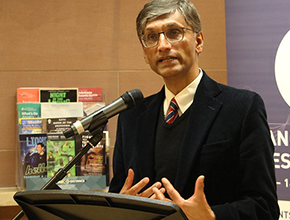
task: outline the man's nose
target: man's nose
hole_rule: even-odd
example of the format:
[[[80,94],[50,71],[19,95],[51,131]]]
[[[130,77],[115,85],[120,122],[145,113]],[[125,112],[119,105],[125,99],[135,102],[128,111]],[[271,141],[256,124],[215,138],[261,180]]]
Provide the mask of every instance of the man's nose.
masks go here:
[[[167,41],[166,37],[165,37],[164,33],[160,33],[159,38],[159,42],[158,49],[161,50],[165,50],[171,48],[171,43]]]

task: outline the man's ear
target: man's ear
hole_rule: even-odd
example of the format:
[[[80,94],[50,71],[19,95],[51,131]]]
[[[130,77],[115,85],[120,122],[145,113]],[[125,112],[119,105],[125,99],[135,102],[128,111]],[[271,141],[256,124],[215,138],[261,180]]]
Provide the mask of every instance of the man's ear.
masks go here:
[[[148,58],[147,57],[146,48],[143,47],[143,53],[144,59],[147,64],[149,64]]]
[[[203,43],[204,39],[203,34],[202,32],[198,33],[197,32],[196,39],[196,49],[195,49],[197,54],[200,54],[202,52],[203,48]]]

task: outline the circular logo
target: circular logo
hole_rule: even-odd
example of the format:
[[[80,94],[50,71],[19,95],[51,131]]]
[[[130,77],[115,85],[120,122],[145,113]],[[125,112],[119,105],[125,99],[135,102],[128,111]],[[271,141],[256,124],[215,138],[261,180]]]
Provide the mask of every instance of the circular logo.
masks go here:
[[[278,48],[275,61],[275,75],[276,81],[279,91],[281,95],[284,100],[288,105],[290,108],[290,30],[289,30],[284,37],[281,42]]]

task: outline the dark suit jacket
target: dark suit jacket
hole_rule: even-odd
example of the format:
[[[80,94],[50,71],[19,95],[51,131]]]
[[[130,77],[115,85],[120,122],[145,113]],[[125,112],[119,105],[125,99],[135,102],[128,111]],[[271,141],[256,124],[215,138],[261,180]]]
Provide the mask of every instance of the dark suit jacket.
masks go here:
[[[217,218],[224,220],[231,219],[235,220],[242,219],[248,220],[253,219],[278,219],[279,209],[277,204],[276,185],[273,156],[274,148],[270,137],[264,104],[260,96],[256,93],[244,90],[240,90],[219,84],[211,79],[205,73],[197,89],[193,104],[189,109],[190,113],[182,144],[179,162],[177,166],[176,182],[172,184],[185,199],[193,195],[195,182],[199,175],[205,175],[205,195]],[[111,182],[110,192],[119,192],[124,184],[129,168],[133,168],[135,173],[134,184],[144,177],[149,177],[151,181],[149,185],[153,185],[154,175],[154,152],[155,136],[159,114],[164,98],[164,87],[160,92],[145,99],[141,105],[120,114],[118,121],[117,137],[114,152],[114,176]]]

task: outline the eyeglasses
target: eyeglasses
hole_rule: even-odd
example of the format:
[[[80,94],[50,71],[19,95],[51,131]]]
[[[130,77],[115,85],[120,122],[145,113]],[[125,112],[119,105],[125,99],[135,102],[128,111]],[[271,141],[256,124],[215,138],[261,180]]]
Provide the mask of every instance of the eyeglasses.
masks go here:
[[[176,43],[182,41],[184,37],[184,29],[196,32],[195,31],[191,29],[183,27],[173,27],[175,28],[171,28],[163,32],[155,33],[149,33],[145,34],[141,37],[141,41],[144,47],[149,48],[151,48],[157,46],[159,43],[159,39],[160,39],[159,35],[162,34],[164,34],[166,40],[170,43]]]

